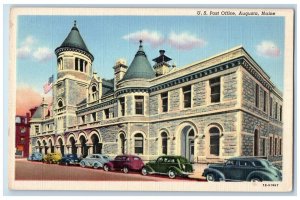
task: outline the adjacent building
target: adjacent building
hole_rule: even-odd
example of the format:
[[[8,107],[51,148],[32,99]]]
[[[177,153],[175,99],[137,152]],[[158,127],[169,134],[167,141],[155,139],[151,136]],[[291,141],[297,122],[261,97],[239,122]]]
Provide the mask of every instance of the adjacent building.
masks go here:
[[[30,122],[31,151],[39,151],[45,153],[57,151],[63,154],[72,153],[84,156],[91,153],[101,153],[113,156],[120,154],[138,154],[145,160],[151,160],[162,154],[173,155],[181,155],[194,162],[217,162],[233,156],[259,156],[266,157],[277,165],[281,165],[282,157],[282,94],[271,81],[270,78],[248,53],[240,46],[201,61],[180,68],[170,65],[171,58],[167,56],[165,51],[161,49],[151,65],[145,52],[141,40],[137,51],[130,65],[120,58],[113,67],[114,71],[114,78],[109,80],[99,77],[94,71],[92,65],[94,58],[81,36],[75,23],[70,32],[61,45],[55,51],[57,58],[57,78],[53,85],[53,103],[51,110],[44,101],[37,109]]]

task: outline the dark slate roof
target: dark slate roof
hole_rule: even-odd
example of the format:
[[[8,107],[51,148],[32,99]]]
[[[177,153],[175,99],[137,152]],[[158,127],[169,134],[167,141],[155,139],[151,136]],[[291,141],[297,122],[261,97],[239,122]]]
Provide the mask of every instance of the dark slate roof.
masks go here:
[[[34,113],[32,117],[32,118],[39,119],[43,118],[43,111],[42,106],[39,106]]]
[[[109,94],[114,92],[114,79],[109,80],[103,79],[102,80],[102,95],[104,95]]]
[[[73,26],[70,32],[66,38],[60,46],[61,47],[56,48],[55,53],[58,50],[62,48],[73,48],[78,49],[85,52],[91,56],[92,60],[93,60],[93,56],[89,51],[81,35],[80,34],[79,30],[76,25],[76,21],[75,21]]]
[[[143,48],[142,44],[140,44],[139,49],[136,54],[134,58],[127,71],[122,80],[127,80],[136,78],[149,79],[153,78],[155,77],[155,73],[149,61],[148,60]]]

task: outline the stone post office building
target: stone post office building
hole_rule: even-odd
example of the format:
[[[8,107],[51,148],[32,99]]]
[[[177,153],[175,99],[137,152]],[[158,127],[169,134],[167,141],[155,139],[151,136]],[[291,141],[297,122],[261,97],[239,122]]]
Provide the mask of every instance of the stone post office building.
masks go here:
[[[73,153],[84,156],[93,153],[101,153],[113,156],[120,154],[138,154],[145,160],[151,160],[163,154],[172,155],[181,155],[194,162],[216,162],[235,156],[263,156],[280,165],[282,158],[282,94],[271,81],[269,77],[243,47],[237,47],[201,61],[179,68],[169,64],[170,59],[163,50],[159,51],[158,57],[152,60],[156,63],[152,66],[143,48],[142,41],[130,65],[123,60],[118,60],[114,66],[114,78],[110,80],[101,78],[94,73],[92,65],[94,58],[82,38],[75,23],[68,36],[55,51],[57,58],[57,78],[53,85],[53,105],[50,111],[48,105],[44,102],[40,105],[31,120],[31,151],[50,152]]]

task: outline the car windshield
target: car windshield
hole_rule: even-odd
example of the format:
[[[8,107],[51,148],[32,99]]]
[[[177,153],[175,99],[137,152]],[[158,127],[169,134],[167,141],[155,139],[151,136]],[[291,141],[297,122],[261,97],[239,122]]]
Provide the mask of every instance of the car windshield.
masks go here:
[[[107,156],[103,156],[103,159],[108,160],[109,160],[109,157]]]
[[[178,160],[180,160],[180,163],[184,164],[182,163],[188,163],[187,159],[182,157]]]
[[[264,165],[268,167],[273,166],[272,163],[267,160],[261,160],[261,161]]]

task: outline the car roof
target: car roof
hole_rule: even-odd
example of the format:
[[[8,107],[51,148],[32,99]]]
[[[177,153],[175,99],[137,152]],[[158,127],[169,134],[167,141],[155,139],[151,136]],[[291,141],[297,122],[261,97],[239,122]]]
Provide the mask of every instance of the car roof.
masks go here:
[[[234,157],[227,160],[236,160],[251,161],[258,161],[265,160],[263,158],[255,157],[250,157],[243,156],[239,157]]]
[[[181,156],[179,156],[165,155],[164,156],[160,156],[157,158],[162,158],[160,157],[167,158],[185,158]]]
[[[136,157],[141,158],[139,156],[135,155],[127,154],[123,154],[125,155],[118,155],[115,157]]]

